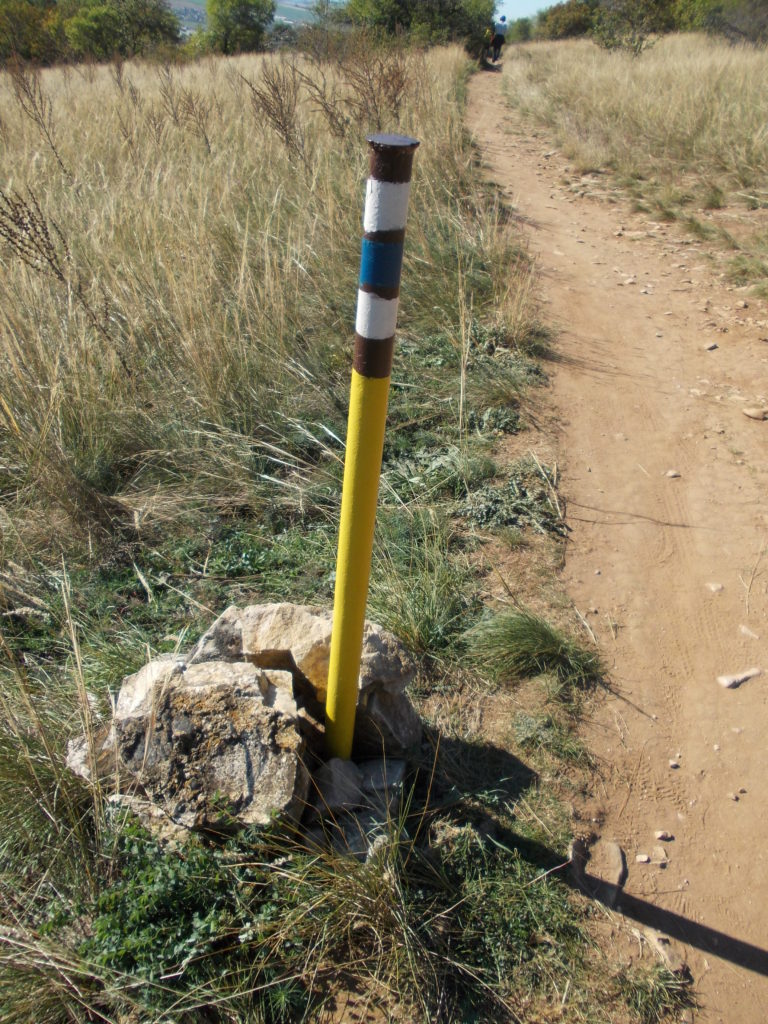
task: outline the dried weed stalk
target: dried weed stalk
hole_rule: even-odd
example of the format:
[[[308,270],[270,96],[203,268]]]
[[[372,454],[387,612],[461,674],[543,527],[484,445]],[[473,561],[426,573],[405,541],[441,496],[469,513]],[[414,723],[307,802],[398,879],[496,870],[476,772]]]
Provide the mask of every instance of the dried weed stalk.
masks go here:
[[[366,33],[360,33],[353,40],[348,50],[341,54],[339,62],[340,72],[349,90],[346,103],[352,117],[358,121],[377,130],[384,128],[387,118],[397,122],[408,87],[408,55],[403,46],[396,44],[381,45]]]
[[[302,77],[293,61],[263,61],[257,83],[253,83],[244,76],[240,76],[250,90],[254,113],[260,121],[263,117],[281,140],[291,157],[307,164],[307,151],[305,134],[298,116],[298,105],[300,97]]]
[[[152,105],[147,112],[146,117],[146,125],[157,147],[162,145],[165,133],[166,116],[164,111]]]
[[[203,142],[209,155],[211,154],[211,148],[209,132],[209,124],[212,107],[212,102],[203,98],[192,90],[182,89],[180,96],[179,110],[181,121],[188,130]]]
[[[313,69],[311,74],[301,74],[302,81],[317,110],[323,114],[332,133],[337,137],[344,137],[351,124],[356,123],[379,130],[398,121],[405,98],[410,91],[412,66],[411,54],[399,40],[383,40],[374,33],[363,30],[349,34],[308,31],[302,38],[304,52]],[[329,87],[326,69],[332,69],[340,85]]]
[[[115,85],[120,94],[124,94],[125,89],[124,60],[120,54],[116,54],[109,66],[110,74]]]
[[[80,274],[74,270],[71,251],[62,231],[53,220],[48,221],[34,192],[28,188],[26,199],[15,191],[7,193],[0,189],[0,239],[6,242],[12,253],[26,265],[39,274],[53,278],[65,289],[68,297],[74,297],[91,327],[109,342],[126,373],[130,376],[131,372],[122,354],[115,347],[109,331],[109,311],[105,296],[101,310],[97,311],[88,297]]]
[[[176,85],[170,65],[166,63],[158,67],[159,89],[162,106],[166,113],[178,128],[182,123],[182,115],[181,110],[182,100]]]
[[[329,82],[328,77],[321,65],[316,65],[311,74],[296,70],[316,111],[322,114],[325,119],[331,133],[335,138],[344,139],[351,125],[351,118],[345,113],[343,101],[339,94],[338,86]]]
[[[56,145],[52,101],[42,87],[40,71],[24,63],[18,59],[10,61],[8,66],[15,97],[22,111],[35,125],[52,152],[62,171],[67,177],[72,178],[71,173],[64,163]]]
[[[138,133],[135,115],[129,111],[125,114],[118,106],[116,113],[120,133],[128,147],[134,166],[139,166],[139,161],[140,155],[138,145]]]

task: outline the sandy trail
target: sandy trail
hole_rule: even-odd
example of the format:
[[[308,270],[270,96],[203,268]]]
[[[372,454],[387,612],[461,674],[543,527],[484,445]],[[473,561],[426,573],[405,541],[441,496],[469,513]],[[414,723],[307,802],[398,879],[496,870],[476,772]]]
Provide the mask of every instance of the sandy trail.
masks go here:
[[[658,928],[688,940],[679,945],[693,972],[702,1009],[696,1019],[709,1024],[757,1024],[768,1017],[768,796],[765,784],[768,744],[768,423],[746,418],[742,409],[768,405],[768,309],[726,284],[705,252],[675,226],[656,223],[607,197],[598,177],[579,179],[544,134],[533,134],[503,102],[500,74],[481,73],[472,80],[468,120],[492,176],[524,217],[531,250],[537,256],[545,317],[560,331],[552,394],[561,420],[560,456],[571,537],[564,576],[569,594],[596,634],[615,688],[587,725],[589,743],[603,765],[594,804],[586,810],[586,826],[625,849],[630,870],[626,892],[659,908]],[[723,689],[716,677],[756,666],[765,672],[736,689]],[[637,853],[659,860],[660,845],[668,857],[666,866],[635,863]],[[596,843],[592,868],[599,874],[600,842]],[[675,840],[659,843],[657,830],[667,830]]]

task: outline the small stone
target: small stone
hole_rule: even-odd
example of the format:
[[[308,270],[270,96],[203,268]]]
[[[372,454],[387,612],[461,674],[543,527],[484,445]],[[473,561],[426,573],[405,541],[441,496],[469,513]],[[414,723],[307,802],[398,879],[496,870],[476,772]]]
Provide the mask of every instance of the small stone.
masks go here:
[[[653,848],[652,859],[653,863],[662,868],[666,868],[668,863],[668,854],[664,847],[660,846],[656,846]]]
[[[758,667],[753,667],[736,674],[728,675],[722,675],[717,677],[717,681],[723,688],[737,688],[744,683],[762,674],[762,669]]]
[[[711,582],[706,584],[707,588],[713,593],[718,593],[724,591],[724,587],[721,583]]]
[[[615,842],[607,842],[606,847],[608,864],[607,869],[608,881],[613,885],[623,887],[627,879],[628,873],[625,854],[619,843]]]
[[[760,639],[759,635],[754,632],[748,627],[743,624],[739,627],[741,634],[754,640],[758,640]]]
[[[686,973],[686,964],[672,944],[668,936],[651,928],[645,928],[643,932],[644,936],[653,950],[671,973],[683,977]],[[680,1024],[684,1024],[684,1018],[679,1018]]]
[[[739,796],[735,793],[731,792],[727,794],[727,795],[729,799],[735,802],[739,802]]]
[[[743,795],[747,793],[747,792],[746,788],[742,787],[740,787],[738,791],[740,793],[739,794]]]
[[[713,745],[713,749],[715,752],[719,752],[720,750],[720,746],[719,744],[715,744]]]
[[[666,842],[670,842],[674,840],[674,836],[666,830],[660,830],[655,832],[655,839],[661,841]]]
[[[672,769],[679,769],[680,766],[678,761],[674,760],[675,759],[670,759],[669,762],[669,767]]]
[[[671,479],[680,478],[681,476],[680,472],[673,469],[669,469],[665,474],[666,477]]]
[[[647,864],[651,862],[651,858],[648,854],[642,853],[638,853],[635,858],[636,863]]]
[[[708,351],[713,351],[718,349],[719,347],[717,343],[713,342],[705,346],[705,350]]]
[[[316,789],[312,802],[315,809],[322,816],[328,815],[362,806],[365,802],[362,791],[363,773],[353,762],[337,758],[332,758],[315,772],[312,779],[312,786]]]
[[[366,806],[372,811],[387,817],[396,817],[402,796],[407,767],[405,760],[391,759],[373,760],[361,763],[359,767],[362,774],[361,788],[365,799]]]
[[[752,407],[742,409],[743,414],[749,418],[756,420],[764,420],[768,419],[768,408]]]
[[[599,576],[601,575],[601,571],[600,569],[596,569],[594,573],[594,575]]]

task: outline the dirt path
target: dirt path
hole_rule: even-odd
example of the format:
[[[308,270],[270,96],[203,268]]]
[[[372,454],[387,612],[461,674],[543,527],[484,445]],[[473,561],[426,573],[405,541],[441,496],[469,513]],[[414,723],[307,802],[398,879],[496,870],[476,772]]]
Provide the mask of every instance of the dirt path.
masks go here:
[[[768,741],[768,424],[745,417],[743,409],[768,405],[768,309],[725,284],[704,251],[672,225],[654,223],[607,198],[599,178],[578,179],[545,135],[532,135],[502,100],[501,75],[483,72],[473,78],[468,117],[491,175],[526,219],[531,250],[538,259],[546,319],[561,331],[552,394],[562,422],[561,457],[571,536],[564,575],[568,592],[593,629],[610,669],[614,690],[588,724],[588,741],[604,767],[586,827],[624,847],[630,869],[626,890],[636,920],[644,915],[661,930],[677,938],[696,980],[702,1023],[759,1024],[768,1013],[768,795],[765,784]],[[724,689],[716,678],[756,666],[766,671],[737,689]],[[637,853],[659,860],[662,846],[667,865],[635,863]],[[659,829],[675,836],[669,843],[654,839]],[[630,930],[616,927],[617,941]]]

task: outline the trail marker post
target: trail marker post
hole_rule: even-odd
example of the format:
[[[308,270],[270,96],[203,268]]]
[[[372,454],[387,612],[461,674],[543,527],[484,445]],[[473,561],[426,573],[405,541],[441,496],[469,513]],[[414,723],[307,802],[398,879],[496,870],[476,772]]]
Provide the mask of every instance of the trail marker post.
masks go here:
[[[379,134],[367,138],[370,148],[370,175],[367,181],[350,400],[340,522],[326,712],[326,744],[330,755],[349,760],[352,747],[364,624],[370,574],[376,512],[397,315],[408,202],[413,159],[419,141],[406,136]]]

